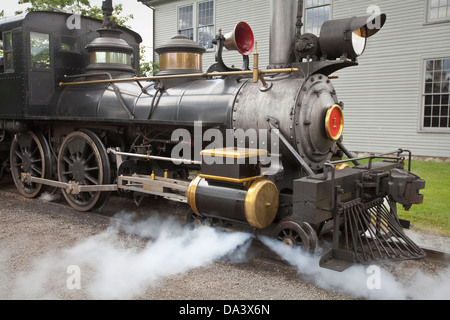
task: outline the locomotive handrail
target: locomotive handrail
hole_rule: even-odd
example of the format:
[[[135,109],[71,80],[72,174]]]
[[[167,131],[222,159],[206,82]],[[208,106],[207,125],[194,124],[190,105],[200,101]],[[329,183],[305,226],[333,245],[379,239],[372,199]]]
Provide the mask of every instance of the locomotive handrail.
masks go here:
[[[350,152],[342,143],[338,141],[337,144],[337,145],[344,153],[348,158],[354,158],[354,157]],[[359,161],[355,160],[353,161],[352,161],[356,166],[360,165]]]
[[[201,73],[190,74],[174,75],[159,76],[145,77],[139,77],[116,79],[94,80],[85,81],[65,82],[60,82],[59,87],[92,84],[118,83],[125,82],[135,82],[140,85],[139,81],[148,81],[167,80],[174,79],[197,78],[220,77],[242,75],[253,76],[254,71],[235,71],[223,72]],[[295,73],[300,70],[297,68],[284,68],[282,69],[273,69],[259,70],[260,75],[270,74],[285,73]]]
[[[368,169],[372,169],[372,161],[375,159],[382,159],[391,160],[404,161],[406,157],[401,157],[400,155],[405,152],[409,152],[409,172],[410,170],[411,156],[411,152],[407,150],[399,149],[399,150],[382,154],[371,154],[368,156],[358,157],[340,160],[333,161],[329,162],[330,164],[335,165],[343,163],[352,162],[360,160],[364,160],[369,159]],[[391,154],[397,154],[397,156],[390,156],[388,155],[393,155]]]
[[[332,180],[334,180],[334,173],[336,169],[336,165],[344,163],[357,161],[360,160],[365,160],[370,159],[366,169],[372,169],[372,163],[374,159],[397,160],[397,162],[405,160],[405,157],[401,157],[400,155],[405,152],[409,153],[409,165],[408,171],[411,172],[411,152],[408,150],[399,149],[399,150],[392,152],[381,154],[370,154],[369,156],[350,158],[351,159],[346,159],[333,161],[329,161],[325,162],[325,168],[324,173],[322,178],[316,176],[312,176],[309,178],[323,180],[328,180],[328,175],[330,170],[332,176]],[[397,154],[397,156],[388,156],[393,154]]]
[[[334,161],[326,161],[324,164],[324,170],[323,177],[317,176],[310,176],[309,179],[322,180],[327,181],[330,173],[331,175],[331,206],[328,208],[321,208],[322,210],[327,211],[332,211],[337,208],[338,201],[337,198],[339,191],[340,187],[335,185],[336,179],[335,175],[336,171],[336,165],[344,163],[357,161],[369,159],[369,163],[367,167],[368,171],[372,169],[372,161],[375,159],[382,159],[402,161],[406,160],[404,157],[400,157],[400,154],[404,152],[408,152],[408,150],[405,151],[401,149],[393,152],[381,154],[370,154],[369,156],[352,158],[353,159],[346,159]],[[397,156],[389,156],[389,155],[397,153]],[[410,155],[411,158],[411,152]]]
[[[97,73],[90,73],[82,74],[68,75],[64,75],[64,78],[82,78],[100,76],[106,76],[110,78],[108,79],[113,79],[111,73],[107,72],[101,72]]]
[[[153,156],[148,154],[144,154],[128,153],[119,151],[112,148],[108,148],[106,152],[116,155],[138,158],[140,158],[148,160],[156,160],[170,162],[182,162],[186,164],[197,165],[201,165],[202,163],[201,161],[197,161],[186,159],[173,158],[157,156]]]

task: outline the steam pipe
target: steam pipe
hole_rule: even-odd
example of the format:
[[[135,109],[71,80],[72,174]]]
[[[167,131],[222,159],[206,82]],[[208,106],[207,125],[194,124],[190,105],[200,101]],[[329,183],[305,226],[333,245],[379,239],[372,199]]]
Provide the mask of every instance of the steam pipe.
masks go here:
[[[304,0],[298,0],[297,18],[296,29],[296,40],[299,40],[302,34],[303,20],[303,16]]]

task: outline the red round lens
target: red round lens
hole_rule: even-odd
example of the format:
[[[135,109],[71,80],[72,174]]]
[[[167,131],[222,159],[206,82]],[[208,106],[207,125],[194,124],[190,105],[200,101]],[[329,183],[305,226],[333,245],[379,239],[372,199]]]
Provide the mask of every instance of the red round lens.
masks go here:
[[[343,132],[344,122],[344,118],[343,114],[342,109],[339,105],[334,105],[329,108],[329,109],[326,116],[326,120],[325,127],[328,138],[334,141],[338,141],[341,137]]]

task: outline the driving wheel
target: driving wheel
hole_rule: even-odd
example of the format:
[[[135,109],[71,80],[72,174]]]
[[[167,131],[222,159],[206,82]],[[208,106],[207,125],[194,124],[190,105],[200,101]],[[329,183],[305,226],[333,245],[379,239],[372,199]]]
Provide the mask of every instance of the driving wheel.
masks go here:
[[[111,174],[109,158],[105,148],[99,137],[93,132],[86,130],[72,132],[64,140],[59,151],[58,162],[58,178],[61,182],[77,184],[84,186],[106,185],[111,183]],[[71,206],[79,211],[88,211],[99,208],[105,203],[110,193],[99,191],[81,192],[78,194],[70,194],[63,189],[63,195]]]
[[[13,180],[19,192],[24,196],[28,198],[33,198],[38,196],[45,190],[44,185],[36,183],[22,181],[22,173],[27,173],[34,177],[49,179],[51,178],[52,168],[52,159],[49,145],[43,135],[39,132],[30,132],[16,134],[12,142],[10,152],[10,168]]]

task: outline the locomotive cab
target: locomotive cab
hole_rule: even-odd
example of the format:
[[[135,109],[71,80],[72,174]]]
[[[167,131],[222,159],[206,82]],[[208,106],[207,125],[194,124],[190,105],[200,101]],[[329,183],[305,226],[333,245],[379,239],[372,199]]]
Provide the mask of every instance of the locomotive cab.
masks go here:
[[[0,113],[1,119],[34,118],[51,118],[55,116],[54,105],[60,91],[58,83],[71,76],[84,74],[91,62],[91,58],[85,47],[98,38],[97,30],[102,28],[102,21],[96,19],[57,12],[43,12],[38,11],[11,18],[7,18],[0,21],[0,31],[3,47],[3,66],[0,70],[0,94],[2,98]],[[126,53],[122,56],[111,54],[111,58],[96,53],[97,62],[106,62],[110,59],[118,60],[128,67],[127,72],[132,73],[139,68],[139,44],[142,40],[140,36],[130,30],[119,27],[117,28],[122,32],[120,41],[123,47],[127,46]],[[69,24],[72,19],[78,19],[78,23],[74,25]]]

